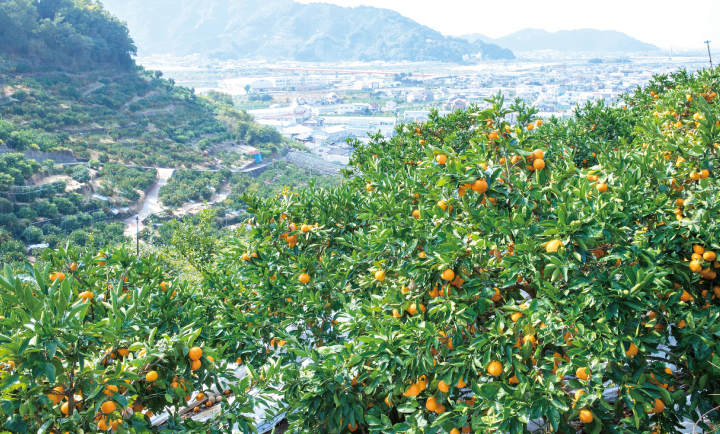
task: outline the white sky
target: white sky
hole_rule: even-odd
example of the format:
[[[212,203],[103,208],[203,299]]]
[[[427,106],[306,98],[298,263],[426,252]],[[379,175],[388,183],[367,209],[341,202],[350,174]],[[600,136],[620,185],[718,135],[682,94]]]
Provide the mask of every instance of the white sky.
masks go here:
[[[479,32],[495,39],[525,28],[540,28],[550,31],[590,28],[621,31],[644,42],[651,43],[663,48],[671,47],[699,49],[706,48],[702,41],[711,40],[712,51],[720,51],[720,25],[716,24],[720,12],[720,0],[697,0],[689,1],[663,0],[437,0],[325,0],[321,2],[347,6],[365,5],[391,9],[446,35],[458,35]],[[309,0],[296,0],[302,3],[318,2]]]

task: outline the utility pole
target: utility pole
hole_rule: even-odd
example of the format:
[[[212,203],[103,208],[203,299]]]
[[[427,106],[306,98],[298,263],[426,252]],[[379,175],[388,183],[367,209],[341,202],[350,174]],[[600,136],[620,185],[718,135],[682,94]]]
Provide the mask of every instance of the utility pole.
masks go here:
[[[708,53],[710,62],[710,67],[713,68],[711,53],[710,51],[709,44],[711,41],[709,40],[704,41],[704,43],[706,43],[708,49]]]
[[[136,215],[136,252],[138,259],[139,257],[139,215]]]

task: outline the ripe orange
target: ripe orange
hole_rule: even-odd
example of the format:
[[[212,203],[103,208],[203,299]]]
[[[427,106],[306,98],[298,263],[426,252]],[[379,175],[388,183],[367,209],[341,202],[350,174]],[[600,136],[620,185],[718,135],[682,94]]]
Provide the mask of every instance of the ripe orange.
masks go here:
[[[516,312],[511,315],[511,319],[513,322],[517,322],[517,320],[518,320],[522,317],[522,313],[520,312]]]
[[[575,400],[579,400],[582,395],[587,393],[587,391],[583,389],[579,389],[575,391],[574,398]]]
[[[631,342],[627,351],[625,351],[625,354],[631,357],[634,357],[638,352],[638,348],[635,344]]]
[[[414,218],[419,219],[420,217],[420,211],[416,209],[416,210],[413,211],[412,214]]]
[[[580,421],[586,424],[588,424],[592,422],[594,418],[593,419],[593,415],[588,409],[584,409],[580,411],[579,417]]]
[[[663,412],[665,408],[665,405],[663,401],[657,398],[654,401],[654,406],[651,413],[655,414]]]
[[[61,272],[53,272],[55,273],[51,273],[49,277],[52,282],[55,282],[56,280],[63,281],[65,278],[65,274]]]
[[[193,362],[192,360],[191,369],[194,371],[199,370],[201,366],[201,361],[199,360],[194,360]]]
[[[487,182],[483,179],[477,179],[472,185],[472,190],[479,193],[484,193],[488,190],[488,186]]]
[[[391,407],[393,406],[392,400],[390,395],[389,395],[384,399],[385,404]]]
[[[449,389],[449,385],[447,385],[442,379],[438,384],[438,390],[439,390],[444,393],[448,393]]]
[[[113,385],[107,385],[104,390],[104,394],[109,397],[113,396],[114,393],[118,393],[118,389],[117,386]]]
[[[442,272],[441,277],[442,279],[447,281],[451,281],[454,279],[455,275],[455,274],[452,270],[448,268]]]
[[[444,154],[438,154],[435,158],[436,162],[441,165],[442,165],[446,164],[447,158]]]
[[[531,131],[532,130],[536,127],[535,126],[534,124],[528,124],[527,126],[527,130]]]
[[[716,259],[716,255],[714,252],[710,251],[706,251],[702,254],[702,258],[706,261],[708,262],[712,262]]]
[[[299,279],[301,283],[305,284],[309,283],[310,279],[310,277],[308,274],[304,273],[300,275]]]
[[[196,346],[197,347],[192,347],[189,351],[188,355],[190,359],[190,360],[194,361],[199,360],[202,356],[203,352],[201,348]]]
[[[488,366],[487,371],[488,369],[488,374],[492,376],[498,376],[502,374],[503,370],[503,365],[498,361],[492,361]]]
[[[705,252],[705,248],[703,246],[699,245],[695,244],[697,245],[693,245],[693,252],[701,255]]]
[[[151,371],[146,374],[146,381],[151,382],[152,382],[156,381],[158,377],[158,373],[155,371]]]
[[[434,396],[433,398],[432,396],[428,398],[426,402],[426,409],[430,411],[435,411],[435,410],[437,407],[437,401],[436,403]]]
[[[561,246],[562,245],[560,240],[552,240],[546,244],[546,252],[548,253],[557,252],[558,250]]]
[[[495,290],[495,295],[490,299],[494,302],[500,301],[501,299],[501,294],[498,288],[494,288]]]
[[[110,401],[106,401],[101,405],[101,409],[103,413],[107,414],[111,413],[116,410],[116,405],[114,402]]]
[[[414,397],[419,395],[421,391],[419,386],[416,384],[412,384],[406,391],[403,396],[410,396]]]
[[[692,261],[689,265],[690,270],[695,273],[699,273],[703,271],[702,266],[699,262],[695,261]]]
[[[385,280],[386,276],[384,271],[382,270],[378,270],[380,271],[375,272],[374,276],[376,280],[381,281],[381,282]]]
[[[576,370],[576,375],[579,379],[584,380],[588,380],[591,374],[591,372],[589,368],[585,367],[586,368],[581,367]]]
[[[537,149],[533,151],[533,157],[536,159],[543,159],[545,154],[543,153],[545,152],[539,149]],[[537,121],[540,122],[542,121]]]
[[[519,380],[516,375],[514,375],[509,379],[509,383],[513,385],[519,384]]]
[[[683,293],[680,299],[680,300],[684,302],[688,302],[692,300],[693,298],[687,291],[683,290]]]
[[[606,183],[599,183],[595,186],[598,191],[602,193],[607,191],[608,187]]]
[[[98,421],[97,426],[98,430],[106,430],[110,429],[110,426],[106,424],[108,423],[105,421],[107,421],[106,417],[102,416]]]

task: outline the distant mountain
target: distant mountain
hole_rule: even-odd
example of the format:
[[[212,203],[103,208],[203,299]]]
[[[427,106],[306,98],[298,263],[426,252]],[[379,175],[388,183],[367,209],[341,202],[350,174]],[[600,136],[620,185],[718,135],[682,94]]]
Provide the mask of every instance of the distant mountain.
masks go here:
[[[653,51],[660,50],[657,46],[640,41],[621,32],[613,31],[604,31],[592,29],[566,30],[551,32],[540,29],[533,29],[527,28],[497,39],[493,39],[477,33],[460,36],[470,42],[480,41],[484,43],[492,43],[511,50],[515,52],[540,50],[575,51],[598,51],[621,52]]]
[[[351,8],[319,3],[303,4],[288,0],[102,0],[107,9],[127,23],[140,55],[157,54],[189,55],[199,53],[218,59],[249,58],[286,59],[304,61],[366,61],[377,60],[442,61],[461,62],[464,56],[482,53],[483,57],[493,59],[514,58],[512,51],[479,41],[472,43],[464,39],[444,36],[438,32],[390,10],[363,6]]]

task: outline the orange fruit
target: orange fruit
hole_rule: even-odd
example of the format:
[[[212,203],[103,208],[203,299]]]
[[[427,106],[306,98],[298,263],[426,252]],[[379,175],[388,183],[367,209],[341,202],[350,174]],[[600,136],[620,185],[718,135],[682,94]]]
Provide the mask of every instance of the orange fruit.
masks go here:
[[[419,386],[417,384],[413,384],[408,388],[404,394],[404,396],[410,396],[414,397],[419,395],[421,391]]]
[[[710,251],[706,251],[702,254],[702,258],[706,261],[708,262],[712,262],[716,259],[716,255],[714,252]]]
[[[449,387],[442,379],[438,384],[438,390],[439,390],[444,393],[448,393],[449,389]]]
[[[665,408],[665,405],[663,401],[657,398],[654,401],[654,406],[651,413],[655,414],[663,412]]]
[[[584,423],[584,424],[588,424],[592,422],[594,418],[593,419],[593,415],[588,409],[584,409],[580,411],[579,417],[580,421]]]
[[[436,414],[440,414],[444,413],[446,409],[444,405],[440,404],[439,403],[436,407],[435,412]]]
[[[693,252],[701,255],[705,252],[705,248],[702,246],[695,244],[697,245],[693,245]]]
[[[488,190],[488,186],[487,182],[483,179],[478,179],[473,183],[471,187],[473,191],[480,193],[484,193]]]
[[[517,322],[522,316],[522,313],[520,312],[516,312],[511,315],[511,319],[513,322]]]
[[[589,379],[591,374],[591,372],[589,368],[585,367],[586,368],[581,367],[576,370],[576,376],[580,379],[585,381]]]
[[[194,347],[189,350],[188,357],[189,355],[190,360],[194,361],[199,360],[202,356],[203,352],[201,348],[197,347]]]
[[[497,376],[501,375],[503,371],[503,367],[501,363],[498,361],[492,361],[488,366],[488,374],[492,376]]]
[[[310,277],[308,274],[304,273],[300,275],[299,279],[301,283],[305,284],[309,283],[310,279]]]
[[[606,183],[599,183],[595,186],[598,191],[602,193],[607,191],[608,187]]]
[[[629,347],[628,350],[625,351],[625,354],[631,357],[634,357],[638,352],[638,348],[635,344],[631,342]]]
[[[455,275],[455,274],[452,269],[447,269],[442,272],[441,277],[442,279],[447,281],[451,281],[454,279]]]
[[[101,409],[103,413],[107,414],[111,413],[116,410],[116,405],[114,402],[110,401],[106,401],[101,405]]]
[[[435,158],[436,162],[441,165],[443,165],[446,163],[447,159],[447,157],[443,154],[438,154]]]
[[[374,276],[376,280],[381,281],[381,282],[384,281],[386,276],[384,271],[382,270],[378,270],[380,271],[375,272]]]
[[[527,130],[531,131],[532,130],[536,127],[535,126],[534,124],[528,124],[527,126]]]
[[[200,369],[201,365],[201,361],[199,360],[193,360],[191,365],[191,369],[194,371]]]
[[[702,266],[699,262],[695,261],[692,261],[689,265],[690,270],[695,273],[699,273],[702,272]]]
[[[536,159],[543,159],[545,154],[543,153],[545,152],[539,149],[537,149],[533,151],[533,155],[532,156]],[[537,121],[540,122],[542,121]]]
[[[460,434],[460,432],[457,428],[453,428],[450,432],[449,434]]]
[[[557,252],[558,250],[561,246],[562,245],[560,240],[552,240],[546,244],[546,252],[548,253]]]
[[[420,211],[418,210],[414,210],[412,214],[414,218],[419,219],[420,217]]]
[[[545,163],[543,159],[536,159],[533,161],[533,165],[532,165],[535,170],[542,170],[544,167],[545,169]]]
[[[158,377],[158,373],[155,371],[151,371],[146,374],[146,381],[151,382],[152,382],[156,381]]]
[[[687,291],[683,290],[683,293],[680,299],[680,300],[684,302],[688,302],[692,300],[693,298]]]
[[[426,404],[426,409],[430,411],[435,411],[436,408],[438,404],[437,403],[434,397],[431,397],[427,399]]]
[[[392,403],[391,397],[389,394],[385,399],[384,401],[386,405],[390,406],[394,405]]]
[[[104,390],[104,394],[109,397],[112,396],[113,396],[114,393],[118,393],[118,389],[117,386],[113,385],[107,385]]]
[[[575,400],[579,400],[582,395],[587,393],[587,391],[583,389],[579,389],[575,391],[574,398]]]

